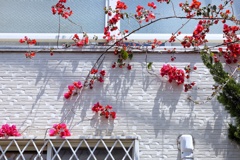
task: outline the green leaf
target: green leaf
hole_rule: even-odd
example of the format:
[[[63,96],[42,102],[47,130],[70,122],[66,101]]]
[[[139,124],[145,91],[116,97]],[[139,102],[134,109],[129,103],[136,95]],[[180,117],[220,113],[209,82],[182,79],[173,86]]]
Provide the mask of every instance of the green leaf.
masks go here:
[[[202,13],[201,12],[197,12],[197,16],[201,16]]]
[[[126,60],[128,57],[128,52],[123,49],[121,49],[121,54],[123,59]]]
[[[128,56],[131,61],[133,57],[133,54],[129,54]]]
[[[213,5],[212,7],[215,12],[217,8],[216,5]]]
[[[153,62],[149,62],[147,66],[148,69],[152,69],[152,66]]]
[[[213,63],[213,59],[211,55],[209,58],[210,60],[211,65]]]
[[[211,51],[210,56],[213,57],[214,55],[213,51],[212,53]]]
[[[122,59],[119,58],[117,61],[118,63],[122,63]]]
[[[129,16],[126,12],[125,14],[126,18],[129,18]]]

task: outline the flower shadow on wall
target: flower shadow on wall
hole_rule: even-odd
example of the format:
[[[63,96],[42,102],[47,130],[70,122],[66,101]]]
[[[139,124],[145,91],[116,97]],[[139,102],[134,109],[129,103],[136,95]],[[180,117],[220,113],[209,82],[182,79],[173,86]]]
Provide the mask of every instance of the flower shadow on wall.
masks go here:
[[[136,75],[137,75],[135,67],[133,70],[129,71],[125,69],[117,68],[113,68],[113,69],[109,71],[109,79],[110,85],[107,85],[105,88],[106,92],[107,91],[111,89],[116,98],[118,102],[118,103],[122,103],[127,97],[129,92],[129,91],[136,81]],[[124,73],[124,78],[121,76],[119,75],[123,75]],[[120,106],[124,106],[121,104],[120,104]],[[112,86],[113,88],[113,89],[111,88]]]
[[[154,105],[152,111],[153,124],[155,133],[155,137],[158,137],[159,132],[161,129],[163,133],[162,133],[163,135],[166,129],[167,131],[170,126],[170,123],[172,116],[176,109],[176,107],[179,101],[183,88],[181,87],[174,87],[174,85],[178,85],[177,84],[165,82],[166,83],[162,82],[156,94],[156,96],[154,99]]]
[[[108,136],[112,135],[112,134],[114,127],[114,120],[116,117],[116,112],[114,111],[112,111],[112,106],[109,105],[103,106],[98,102],[92,107],[92,111],[96,114],[94,114],[90,123],[91,127],[93,127],[97,130],[95,130],[95,135],[98,136]]]

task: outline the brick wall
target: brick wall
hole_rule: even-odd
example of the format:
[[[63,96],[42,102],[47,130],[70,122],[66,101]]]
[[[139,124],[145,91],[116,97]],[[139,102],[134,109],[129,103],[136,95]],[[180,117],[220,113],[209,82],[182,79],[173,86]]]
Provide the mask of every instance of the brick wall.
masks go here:
[[[180,154],[177,149],[176,140],[179,134],[192,134],[195,139],[196,143],[194,154],[196,159],[213,160],[237,160],[240,156],[239,148],[228,140],[227,135],[227,127],[231,119],[222,106],[215,100],[196,105],[186,99],[190,94],[193,99],[203,103],[212,92],[211,87],[214,83],[208,71],[202,63],[199,55],[191,54],[178,54],[175,62],[170,63],[182,69],[188,64],[199,67],[197,71],[192,73],[190,79],[196,82],[197,85],[189,92],[185,93],[182,86],[178,86],[175,84],[169,84],[166,79],[159,76],[159,70],[162,65],[170,61],[170,55],[162,54],[148,54],[148,61],[154,62],[153,69],[157,75],[152,75],[146,72],[145,58],[145,54],[136,54],[131,62],[133,68],[130,72],[126,69],[111,69],[111,63],[117,59],[113,54],[107,54],[103,66],[107,73],[104,84],[96,82],[94,89],[84,89],[80,97],[75,97],[71,100],[64,100],[63,95],[67,90],[67,86],[76,80],[80,80],[83,82],[94,62],[98,57],[99,53],[55,53],[52,57],[46,53],[39,53],[32,60],[24,58],[24,53],[0,53],[0,120],[1,124],[10,123],[18,126],[25,136],[35,135],[38,138],[44,136],[46,129],[51,127],[55,123],[62,121],[66,122],[74,135],[137,135],[141,137],[140,142],[140,159],[152,160],[157,159],[175,160],[180,158]],[[98,101],[104,105],[112,105],[117,114],[117,120],[108,122],[95,117],[91,110],[91,106]]]

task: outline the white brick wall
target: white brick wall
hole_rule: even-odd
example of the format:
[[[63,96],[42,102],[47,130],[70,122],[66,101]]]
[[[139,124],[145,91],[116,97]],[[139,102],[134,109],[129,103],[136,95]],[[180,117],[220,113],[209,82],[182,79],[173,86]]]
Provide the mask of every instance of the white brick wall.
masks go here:
[[[179,134],[192,134],[196,142],[196,148],[194,152],[196,160],[238,160],[240,156],[239,148],[228,140],[227,135],[227,124],[231,119],[222,106],[218,104],[216,99],[201,105],[195,105],[187,100],[188,94],[200,101],[204,101],[212,93],[211,86],[214,83],[208,71],[204,66],[199,55],[189,54],[183,54],[177,55],[176,61],[170,63],[180,68],[184,68],[187,64],[196,65],[199,69],[191,74],[191,80],[196,81],[197,85],[191,92],[185,93],[182,86],[177,86],[169,83],[161,77],[148,74],[145,68],[145,55],[141,54],[135,54],[131,63],[134,67],[130,72],[127,69],[111,68],[112,61],[116,61],[116,57],[108,53],[102,67],[107,71],[106,79],[104,83],[96,83],[93,90],[87,89],[83,90],[81,97],[76,100],[64,100],[63,95],[67,90],[68,85],[77,80],[83,81],[94,62],[100,54],[88,53],[84,54],[80,53],[55,53],[52,57],[47,53],[38,53],[34,59],[25,59],[24,53],[0,53],[0,120],[1,124],[9,123],[17,125],[22,132],[28,125],[29,127],[22,133],[27,136],[32,135],[41,137],[45,134],[46,128],[52,127],[52,124],[60,122],[69,109],[73,109],[74,113],[69,114],[65,121],[71,129],[72,135],[95,135],[98,131],[108,129],[114,135],[138,135],[141,137],[140,142],[140,159],[152,160],[157,159],[175,160],[179,158],[180,154],[177,149],[176,140]],[[112,123],[99,125],[95,124],[98,120],[92,119],[94,115],[91,110],[92,105],[98,101],[104,105],[111,104],[117,113],[117,119]],[[155,73],[159,75],[159,70],[162,65],[170,61],[170,54],[148,54],[148,60],[154,62],[153,66]],[[108,134],[104,130],[102,134]]]

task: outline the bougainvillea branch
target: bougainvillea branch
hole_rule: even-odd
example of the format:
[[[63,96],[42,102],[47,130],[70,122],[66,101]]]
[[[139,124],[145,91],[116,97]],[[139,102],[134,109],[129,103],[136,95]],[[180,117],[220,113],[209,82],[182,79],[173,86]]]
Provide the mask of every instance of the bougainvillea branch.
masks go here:
[[[102,106],[98,101],[92,108],[92,111],[101,116],[103,116],[107,119],[111,118],[114,119],[116,118],[116,112],[114,111],[112,111],[112,106],[108,105],[104,106],[106,107]]]
[[[105,13],[110,17],[107,25],[104,29],[104,38],[107,43],[107,48],[98,58],[93,65],[87,76],[83,85],[78,81],[68,86],[68,91],[64,95],[65,99],[69,99],[74,95],[79,95],[84,87],[89,87],[91,90],[95,81],[104,82],[104,78],[106,74],[105,70],[100,70],[106,54],[108,52],[112,49],[114,53],[118,58],[116,62],[113,63],[112,68],[118,67],[121,68],[125,67],[130,71],[132,68],[131,64],[125,62],[132,59],[133,54],[132,51],[134,47],[129,47],[125,43],[131,35],[142,29],[162,20],[181,19],[187,19],[187,22],[180,26],[164,43],[168,42],[171,43],[178,41],[185,49],[192,47],[196,50],[190,52],[198,53],[201,51],[200,46],[204,47],[204,51],[209,56],[209,60],[213,63],[219,64],[221,55],[225,58],[225,63],[237,63],[240,55],[240,50],[239,37],[238,33],[240,29],[239,25],[239,21],[235,18],[232,6],[233,0],[225,0],[224,3],[218,6],[214,5],[210,5],[203,7],[200,1],[196,0],[186,1],[179,4],[179,5],[186,16],[177,16],[172,0],[156,0],[160,3],[171,3],[174,15],[175,16],[169,16],[157,18],[154,13],[157,6],[154,2],[146,2],[148,9],[145,7],[140,5],[136,6],[136,13],[133,13],[131,18],[134,18],[139,25],[139,27],[131,31],[125,29],[121,32],[117,24],[121,19],[128,18],[130,14],[125,12],[128,6],[125,3],[118,0],[114,10],[110,7],[104,9]],[[176,82],[179,86],[183,84],[185,93],[186,92],[194,87],[195,83],[189,80],[185,83],[190,76],[190,72],[196,70],[198,67],[189,65],[182,69],[178,68],[170,64],[165,64],[160,70],[160,75],[168,77],[168,82]],[[223,31],[224,41],[222,44],[208,47],[206,37],[212,26],[217,24],[221,21],[223,24]],[[68,19],[73,24],[77,24],[69,19],[73,12],[70,8],[65,6],[66,0],[59,0],[57,4],[52,7],[52,13],[59,15],[59,25],[57,45],[58,46],[60,31],[60,18]],[[97,103],[92,107],[92,111],[108,119],[109,118],[116,119],[116,112],[112,111],[112,107],[108,105],[104,107],[99,103]],[[63,119],[62,123],[55,124],[48,134],[51,136],[57,135],[61,137],[70,135],[70,133],[66,126],[63,122],[72,110],[71,108]],[[138,47],[138,51],[146,52],[146,57],[147,69],[151,68],[152,62],[147,63],[147,53],[151,51],[155,53],[155,48],[161,45],[161,41],[155,39],[148,43],[148,47],[144,48],[144,45],[140,44],[142,48]],[[190,36],[188,35],[181,39],[178,37],[181,33],[181,29],[191,20],[198,20],[198,23]],[[83,37],[80,39],[78,34],[74,34],[72,39],[74,42],[73,46],[81,47],[88,45],[89,39],[88,35],[83,32]],[[213,97],[223,89],[229,82],[232,77],[224,74],[224,77],[227,77],[221,85],[215,88],[212,97]],[[164,49],[166,53],[172,54],[170,61],[176,61],[175,53],[177,52],[175,48]],[[20,44],[27,42],[28,46],[37,42],[26,37],[20,40]],[[212,47],[219,47],[223,45],[223,48],[218,48],[218,53],[214,53],[209,49]],[[30,49],[26,57],[31,59],[35,54],[35,52],[31,52]],[[232,26],[225,24],[227,20],[237,24]],[[213,77],[221,82],[221,77]],[[230,4],[231,9],[225,9]],[[237,67],[232,74],[233,75],[239,67]],[[213,69],[211,65],[206,67]],[[65,48],[72,46],[70,45]]]

